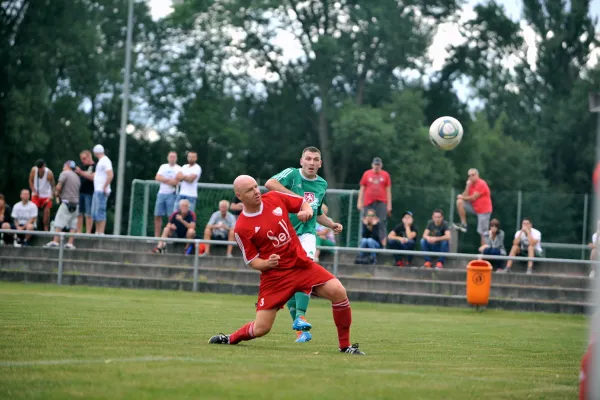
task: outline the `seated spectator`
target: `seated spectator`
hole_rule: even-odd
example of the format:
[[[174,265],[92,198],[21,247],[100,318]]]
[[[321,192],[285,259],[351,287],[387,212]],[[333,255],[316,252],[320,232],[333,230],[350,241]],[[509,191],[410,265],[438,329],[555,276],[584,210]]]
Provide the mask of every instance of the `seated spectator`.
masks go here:
[[[4,195],[0,193],[0,228],[8,230],[11,229],[15,229],[14,225],[11,218],[11,208],[5,201]],[[4,238],[4,234],[0,234],[0,246],[5,244]],[[7,238],[12,235],[6,234]]]
[[[444,219],[443,211],[440,209],[435,209],[433,213],[432,218],[428,223],[422,237],[420,244],[423,251],[430,252],[449,253],[449,242],[451,238],[451,235],[448,224]],[[445,256],[439,256],[435,269],[442,269],[445,261]],[[431,256],[425,256],[424,268],[432,268]]]
[[[483,236],[484,240],[484,244],[479,249],[479,253],[486,255],[506,255],[506,250],[504,244],[505,233],[500,228],[500,224],[498,219],[492,219],[490,223],[490,227],[488,231],[484,232]],[[496,268],[501,269],[504,263],[502,260],[491,260],[490,263]]]
[[[378,225],[380,221],[376,214],[375,210],[369,208],[362,222],[362,238],[359,244],[359,248],[364,248],[379,249],[382,247],[379,235],[379,227]],[[355,261],[356,264],[376,264],[376,254],[374,253],[367,254],[367,252],[360,252]]]
[[[591,243],[588,244],[591,249],[590,261],[596,261],[598,260],[597,253],[597,249],[599,245],[598,240],[600,229],[600,219],[597,223],[597,231],[593,234]],[[592,265],[590,271],[589,278],[594,278],[595,276],[595,270],[594,265]]]
[[[316,225],[316,246],[330,247],[334,247],[336,245],[335,240],[335,235],[332,229],[323,226],[318,223]],[[321,251],[318,247],[317,247],[315,255],[314,261],[318,263]],[[328,212],[328,208],[326,204],[322,204],[321,209],[323,214],[327,216]]]
[[[534,228],[530,218],[524,218],[522,221],[522,228],[518,231],[515,234],[511,250],[509,256],[513,257],[519,255],[532,258],[537,257],[541,257],[542,253],[541,240],[542,236],[540,231]],[[508,273],[512,267],[513,260],[508,260],[505,269],[497,271],[501,273]],[[527,261],[527,274],[532,274],[533,265],[533,261]]]
[[[172,214],[169,218],[169,221],[163,231],[161,238],[168,238],[174,236],[177,238],[181,238],[194,239],[196,235],[195,226],[196,228],[196,216],[194,212],[190,210],[190,202],[186,199],[179,200],[179,209]],[[160,241],[157,246],[153,249],[153,253],[165,253],[166,242]],[[193,248],[193,245],[188,244],[186,247],[186,254],[189,248]]]
[[[23,189],[20,195],[21,201],[15,204],[13,207],[11,215],[17,230],[25,230],[32,231],[36,229],[36,223],[38,215],[38,208],[34,203],[30,201],[30,193],[28,189]],[[14,243],[14,247],[28,246],[31,239],[31,235],[27,234],[21,244],[17,239]]]
[[[236,223],[236,219],[234,215],[228,211],[230,203],[226,200],[221,200],[219,203],[219,210],[213,213],[210,218],[208,223],[205,228],[204,233],[204,240],[235,241],[234,232],[234,228]],[[205,244],[205,252],[201,254],[204,256],[210,255],[210,244]],[[232,257],[233,245],[227,245],[227,257]]]
[[[231,202],[230,208],[230,212],[237,218],[239,216],[243,209],[243,204],[240,199],[236,196],[235,195]]]
[[[406,211],[403,215],[402,222],[395,227],[388,235],[388,241],[387,245],[388,249],[399,250],[414,250],[418,233],[416,226],[415,226],[412,212]],[[394,254],[395,265],[401,267],[405,266],[402,254]],[[407,266],[411,265],[413,256],[409,255],[407,258]]]

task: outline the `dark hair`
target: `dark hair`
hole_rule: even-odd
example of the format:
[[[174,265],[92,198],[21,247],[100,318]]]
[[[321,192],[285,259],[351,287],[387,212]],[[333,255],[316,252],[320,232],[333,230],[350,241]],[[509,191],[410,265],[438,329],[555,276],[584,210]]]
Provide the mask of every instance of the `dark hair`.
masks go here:
[[[35,164],[37,168],[41,168],[41,167],[45,166],[45,161],[42,159],[38,159]]]
[[[531,224],[532,222],[531,218],[527,217],[523,217],[525,218],[522,218],[522,222],[527,221],[529,221]]]
[[[0,200],[5,200],[5,199],[4,195],[0,193]]]
[[[435,208],[433,212],[434,214],[436,213],[440,213],[443,217],[444,215],[444,214],[442,210],[442,209],[437,208],[436,209]]]
[[[189,150],[187,154],[191,154],[192,153],[197,155],[197,152],[192,150],[190,150],[190,152]]]
[[[318,153],[320,156],[321,154],[321,153],[319,149],[313,146],[308,146],[310,147],[307,147],[303,150],[302,155],[307,152],[311,152]]]
[[[494,226],[498,228],[499,230],[500,228],[500,223],[498,219],[495,218],[490,221],[490,228]]]

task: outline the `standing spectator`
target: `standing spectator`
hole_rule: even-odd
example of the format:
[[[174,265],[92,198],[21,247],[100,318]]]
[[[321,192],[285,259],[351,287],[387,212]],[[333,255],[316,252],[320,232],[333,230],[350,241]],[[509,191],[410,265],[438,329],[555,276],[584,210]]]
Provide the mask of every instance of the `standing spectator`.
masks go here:
[[[237,218],[239,216],[243,209],[243,204],[240,199],[236,196],[235,195],[231,202],[230,208],[230,212]]]
[[[316,244],[317,248],[315,252],[315,256],[314,261],[318,263],[321,251],[318,247],[320,246],[325,247],[334,247],[336,244],[335,237],[335,233],[332,229],[317,223],[316,228]],[[326,217],[328,213],[328,208],[326,204],[322,204],[321,208],[322,212]]]
[[[93,149],[93,153],[98,160],[94,175],[94,191],[92,205],[92,216],[95,223],[95,233],[101,235],[105,234],[107,201],[111,191],[110,185],[114,176],[112,163],[110,159],[105,155],[103,145],[97,144]]]
[[[15,227],[11,220],[11,207],[6,203],[4,195],[0,193],[0,229],[15,229]],[[0,246],[5,245],[4,238],[4,234],[0,234]]]
[[[372,162],[372,170],[365,171],[360,181],[360,189],[358,197],[357,208],[365,214],[365,210],[374,209],[379,220],[378,229],[382,244],[385,245],[386,239],[386,226],[387,216],[391,216],[392,205],[391,179],[389,174],[382,169],[383,164],[381,158],[375,157]]]
[[[388,249],[401,250],[414,250],[418,233],[418,231],[414,223],[413,213],[407,210],[403,215],[402,222],[395,227],[388,235]],[[404,267],[403,256],[400,254],[394,254],[395,266]],[[411,265],[413,256],[409,255],[407,258],[407,266]]]
[[[539,257],[542,255],[541,239],[542,237],[541,232],[533,227],[532,223],[530,218],[524,218],[522,221],[522,228],[518,231],[515,234],[511,250],[509,256],[513,257],[518,255],[523,254],[530,258]],[[508,260],[505,269],[497,271],[501,273],[508,273],[512,267],[513,260]],[[533,261],[527,261],[527,274],[532,274]]]
[[[435,209],[433,213],[432,218],[428,223],[422,237],[420,244],[423,251],[430,252],[449,253],[449,243],[451,236],[448,223],[444,219],[443,211],[440,209]],[[442,269],[445,261],[445,256],[439,256],[435,269]],[[430,256],[425,256],[424,268],[431,268],[432,264]]]
[[[190,204],[187,199],[183,199],[178,202],[178,210],[173,213],[169,218],[169,222],[164,229],[161,238],[168,238],[174,236],[177,238],[181,238],[194,239],[196,234],[195,228],[196,226],[196,216],[194,212],[190,210]],[[166,242],[160,241],[157,246],[153,249],[153,253],[165,253]],[[189,243],[185,250],[186,254],[190,245]]]
[[[50,214],[52,206],[52,194],[54,190],[55,182],[53,173],[46,165],[43,159],[36,160],[36,165],[31,169],[29,177],[29,185],[32,195],[31,201],[36,205],[38,209],[43,209],[43,227],[44,231],[49,231]]]
[[[227,200],[221,200],[219,203],[219,210],[212,214],[204,230],[204,240],[235,241],[234,232],[236,221],[236,219],[234,215],[228,211],[230,205]],[[227,245],[227,257],[232,257],[233,245]],[[210,254],[210,244],[205,244],[205,252],[201,255],[206,256]]]
[[[21,201],[15,204],[13,207],[11,215],[14,221],[16,230],[25,230],[32,231],[36,229],[36,223],[38,215],[38,208],[34,203],[30,201],[30,193],[28,189],[22,189],[20,196]],[[22,243],[23,246],[27,247],[31,238],[31,235],[27,234]],[[15,240],[14,245],[16,247],[22,247],[18,240]]]
[[[76,232],[77,226],[77,220],[79,212],[79,206],[81,179],[74,171],[76,165],[74,161],[66,161],[63,167],[63,170],[59,176],[58,182],[55,193],[57,201],[60,205],[54,220],[54,225],[56,232],[61,232],[66,228],[72,233]],[[59,247],[59,236],[54,236],[53,240],[46,244],[44,247]],[[74,242],[75,237],[70,235],[68,242],[65,246],[66,249],[75,249]]]
[[[376,214],[375,210],[369,208],[362,222],[362,238],[359,244],[359,248],[381,249],[382,245],[381,240],[379,235],[380,231],[379,226],[380,221]],[[355,261],[356,264],[376,264],[376,253],[367,254],[366,252],[360,252]]]
[[[180,184],[179,193],[176,198],[175,208],[177,209],[180,200],[185,199],[189,200],[189,205],[192,211],[195,211],[196,204],[198,193],[197,189],[199,180],[201,176],[202,169],[197,163],[197,153],[193,151],[189,151],[187,157],[188,164],[184,165],[177,174],[176,177],[177,182],[181,182]]]
[[[92,233],[93,224],[92,211],[92,205],[94,190],[94,178],[95,164],[91,153],[89,150],[85,150],[80,153],[81,164],[75,168],[75,173],[80,176],[81,183],[80,187],[79,214],[77,224],[77,232],[82,233],[83,231],[83,222],[85,217],[85,227],[88,234]]]
[[[490,227],[488,231],[484,232],[484,244],[479,248],[479,252],[484,255],[499,255],[506,256],[506,250],[504,244],[505,234],[500,228],[500,223],[498,219],[492,219],[490,223]],[[491,260],[490,263],[498,269],[502,269],[503,264],[503,260]]]
[[[489,228],[491,214],[493,209],[490,190],[486,182],[479,177],[478,169],[472,168],[468,172],[468,177],[465,188],[462,194],[457,195],[456,205],[461,221],[460,225],[454,224],[454,228],[467,233],[467,212],[477,216],[477,231],[481,237],[481,245],[485,244],[483,236]]]
[[[154,218],[154,229],[155,237],[160,237],[162,228],[162,221],[164,216],[169,216],[175,206],[177,182],[176,177],[181,168],[177,163],[177,154],[174,150],[168,153],[168,163],[161,165],[155,177],[155,180],[160,182],[160,184],[155,205]]]

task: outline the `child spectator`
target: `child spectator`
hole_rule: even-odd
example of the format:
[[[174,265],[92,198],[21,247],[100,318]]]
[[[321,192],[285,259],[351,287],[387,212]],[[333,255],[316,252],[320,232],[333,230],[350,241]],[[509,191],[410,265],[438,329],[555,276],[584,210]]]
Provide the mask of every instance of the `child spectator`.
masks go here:
[[[500,224],[498,219],[491,219],[489,230],[485,231],[483,235],[484,243],[479,249],[479,253],[486,255],[506,255],[506,250],[504,244],[505,233],[500,228]],[[490,263],[496,268],[501,269],[503,266],[503,260],[491,260]]]

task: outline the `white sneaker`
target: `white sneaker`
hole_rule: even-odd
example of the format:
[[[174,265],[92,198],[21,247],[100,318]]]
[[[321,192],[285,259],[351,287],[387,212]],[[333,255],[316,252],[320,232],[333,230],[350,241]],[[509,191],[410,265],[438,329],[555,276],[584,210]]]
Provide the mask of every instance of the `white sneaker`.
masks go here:
[[[596,271],[592,270],[589,275],[589,278],[592,279],[595,277],[595,272]]]
[[[72,244],[68,243],[65,245],[65,249],[70,249],[72,250],[77,248]]]
[[[4,240],[0,240],[0,247],[4,246],[5,244]]]
[[[527,275],[531,275],[532,273],[532,269],[530,268],[528,268],[526,272]]]
[[[20,248],[23,246],[17,241],[16,240],[13,244],[14,247],[16,248]]]
[[[49,242],[42,247],[46,248],[54,248],[59,246],[59,244],[53,241],[51,241]]]
[[[227,253],[226,258],[233,258],[233,255],[232,254],[228,254]]]

